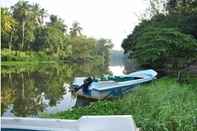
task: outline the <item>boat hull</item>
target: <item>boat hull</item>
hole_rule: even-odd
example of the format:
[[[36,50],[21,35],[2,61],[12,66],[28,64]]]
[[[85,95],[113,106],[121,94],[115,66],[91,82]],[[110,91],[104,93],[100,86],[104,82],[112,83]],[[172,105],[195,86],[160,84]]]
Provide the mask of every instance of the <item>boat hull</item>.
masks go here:
[[[1,120],[1,130],[6,131],[55,131],[90,131],[88,130],[97,131],[118,131],[122,130],[127,131],[138,131],[138,129],[132,116],[128,115],[112,115],[110,116],[82,116],[80,119],[76,120],[67,120],[39,118],[32,118],[12,117],[2,117]],[[118,126],[121,124],[122,127]]]
[[[99,100],[105,99],[109,99],[120,96],[135,88],[135,86],[128,86],[126,87],[114,88],[114,89],[102,91],[94,90],[92,90],[87,93],[85,93],[81,90],[80,90],[76,93],[77,95],[78,96],[82,98],[90,99]]]
[[[100,81],[91,83],[91,84],[87,92],[83,92],[81,88],[76,94],[81,97],[87,98],[98,99],[104,99],[120,96],[123,94],[124,94],[132,89],[138,85],[154,80],[157,74],[158,73],[153,70],[142,70],[144,71],[140,71],[132,73],[127,75],[121,76],[123,78],[135,78],[133,79],[132,79],[124,81],[112,81],[114,80]],[[80,87],[81,84],[82,86],[84,79],[85,81],[86,77],[80,77],[75,79],[73,83],[76,87]]]

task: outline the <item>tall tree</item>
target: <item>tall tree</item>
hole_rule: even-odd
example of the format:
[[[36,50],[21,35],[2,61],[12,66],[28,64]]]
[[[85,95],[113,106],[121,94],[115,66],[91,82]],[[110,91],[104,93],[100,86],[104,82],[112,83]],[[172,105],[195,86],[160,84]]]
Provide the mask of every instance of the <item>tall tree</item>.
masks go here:
[[[30,12],[29,8],[30,10],[30,4],[29,6],[28,1],[20,1],[17,3],[12,7],[13,11],[13,17],[18,21],[21,26],[22,33],[21,38],[21,51],[24,47],[25,31],[25,26],[27,22],[30,18]]]
[[[63,20],[61,18],[57,18],[59,17],[55,15],[50,15],[50,22],[46,24],[49,26],[52,26],[58,29],[64,33],[66,33],[67,29],[67,25],[65,25]]]
[[[43,23],[43,19],[45,15],[45,10],[39,7],[39,5],[37,4],[32,5],[27,2],[29,1],[24,1],[20,0],[13,6],[12,7],[13,13],[13,17],[18,21],[19,25],[18,29],[18,33],[20,40],[21,43],[20,48],[21,50],[30,49],[30,45],[35,39],[34,33],[35,29],[39,26],[40,27]]]
[[[81,32],[82,28],[78,22],[74,22],[72,25],[72,27],[70,29],[70,33],[71,37],[75,37],[81,35]]]
[[[11,15],[11,14],[8,9],[9,8],[1,8],[1,35],[3,36],[1,42],[2,40],[3,47],[7,47],[8,45],[9,49],[11,49],[12,43],[13,32],[14,32],[16,24],[17,24],[15,20]]]
[[[39,4],[35,3],[37,4],[32,5],[32,14],[31,12],[32,15],[32,19],[35,20],[35,23],[40,26],[42,26],[44,22],[44,17],[46,17],[46,13],[45,9],[40,7]]]
[[[47,23],[46,29],[44,29],[44,38],[42,38],[43,42],[47,52],[49,53],[53,53],[57,56],[60,56],[65,53],[63,51],[64,47],[66,38],[66,28],[67,26],[65,25],[63,20],[54,15],[51,15],[50,18],[50,22]]]
[[[45,33],[44,32],[45,30],[44,19],[47,15],[47,14],[46,10],[40,7],[39,4],[36,4],[32,5],[32,10],[31,23],[34,23],[30,25],[33,25],[33,28],[31,27],[33,34],[35,38],[33,42],[31,42],[31,47],[28,48],[30,48],[37,51],[44,47],[42,42],[42,38],[45,37]],[[30,45],[29,43],[28,45]]]

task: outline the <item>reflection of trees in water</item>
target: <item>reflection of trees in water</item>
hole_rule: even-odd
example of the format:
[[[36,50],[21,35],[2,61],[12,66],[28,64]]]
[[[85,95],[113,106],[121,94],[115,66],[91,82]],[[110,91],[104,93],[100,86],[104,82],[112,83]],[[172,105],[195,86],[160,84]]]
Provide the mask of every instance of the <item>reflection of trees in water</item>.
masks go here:
[[[35,86],[34,83],[36,82],[32,79],[31,74],[31,73],[26,72],[18,74],[16,73],[9,74],[2,77],[2,89],[3,89],[2,93],[4,93],[4,91],[11,90],[15,90],[15,91],[12,98],[15,100],[8,102],[10,103],[3,108],[7,108],[9,104],[13,104],[13,108],[12,111],[16,116],[20,116],[33,115],[37,114],[37,111],[42,111],[44,106],[42,103],[41,98],[41,94]],[[3,98],[9,96],[9,94],[4,95],[6,96],[2,96]],[[7,76],[11,76],[11,79],[7,79]],[[12,86],[7,86],[7,85],[11,85]],[[3,109],[4,111],[7,109]]]
[[[138,67],[137,63],[135,59],[128,59],[128,57],[126,61],[125,59],[124,68],[124,73],[127,74],[135,71],[139,68]]]
[[[109,73],[108,69],[109,68],[101,65],[86,64],[80,65],[75,64],[77,65],[73,65],[72,67],[73,71],[73,77],[86,76],[92,75],[95,76],[99,76],[105,73]]]
[[[36,115],[44,110],[47,105],[43,101],[43,93],[45,99],[49,100],[49,106],[55,106],[59,100],[63,99],[63,95],[65,94],[65,90],[63,86],[64,83],[70,83],[73,79],[74,76],[95,75],[99,75],[106,71],[107,68],[101,68],[100,66],[92,65],[75,65],[55,64],[50,65],[45,65],[37,67],[26,68],[26,67],[11,67],[11,69],[2,67],[2,73],[1,82],[2,94],[1,92],[2,102],[1,113],[5,112],[9,106],[9,105],[13,104],[12,112],[17,116],[25,116]],[[18,68],[14,70],[13,68]]]
[[[8,84],[7,87],[2,88],[4,86],[1,86],[1,114],[4,112],[5,112],[9,105],[13,103],[15,99],[15,95],[14,97],[15,93],[15,90],[11,89]]]

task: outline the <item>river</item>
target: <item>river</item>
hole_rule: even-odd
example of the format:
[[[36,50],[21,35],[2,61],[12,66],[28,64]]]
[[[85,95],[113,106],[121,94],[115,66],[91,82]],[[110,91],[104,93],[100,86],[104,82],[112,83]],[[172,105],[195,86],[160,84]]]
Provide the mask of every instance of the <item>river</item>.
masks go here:
[[[74,64],[56,63],[22,64],[18,63],[10,65],[2,65],[1,68],[1,115],[9,117],[17,116],[26,117],[37,117],[41,113],[54,113],[59,112],[70,109],[75,106],[82,106],[87,105],[88,101],[80,99],[75,96],[71,94],[68,87],[62,86],[65,84],[69,85],[75,77],[94,75],[95,76],[101,76],[102,74],[111,73],[117,75],[123,74],[124,68],[124,64],[114,64],[114,62],[110,62],[110,67],[104,67],[92,64]]]

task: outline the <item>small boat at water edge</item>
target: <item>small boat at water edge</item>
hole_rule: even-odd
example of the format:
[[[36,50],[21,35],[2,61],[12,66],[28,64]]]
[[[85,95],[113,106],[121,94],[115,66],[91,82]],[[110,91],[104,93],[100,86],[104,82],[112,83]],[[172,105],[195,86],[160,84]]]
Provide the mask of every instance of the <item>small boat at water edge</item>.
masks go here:
[[[117,76],[109,75],[105,75],[105,76],[100,78],[82,77],[76,77],[72,83],[71,86],[71,90],[75,92],[78,96],[87,98],[92,99],[100,99],[111,98],[122,95],[135,87],[140,84],[144,83],[149,82],[155,79],[157,75],[157,72],[151,69],[147,69],[149,70],[143,70],[135,72],[125,75]]]

